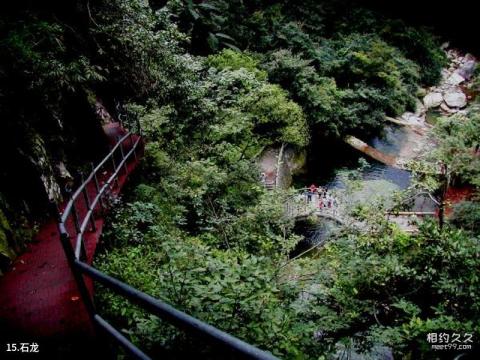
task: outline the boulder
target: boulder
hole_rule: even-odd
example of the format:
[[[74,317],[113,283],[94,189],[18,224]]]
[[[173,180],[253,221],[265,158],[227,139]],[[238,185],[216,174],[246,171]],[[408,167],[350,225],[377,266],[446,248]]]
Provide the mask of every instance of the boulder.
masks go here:
[[[406,113],[402,114],[401,119],[402,120],[409,124],[414,125],[421,125],[424,121],[424,117],[420,115],[420,116],[410,112],[404,112]]]
[[[440,108],[444,113],[449,114],[453,114],[459,111],[455,108],[450,108],[447,104],[443,103],[442,103],[440,107]]]
[[[461,65],[457,71],[458,74],[465,79],[470,80],[474,74],[476,66],[476,62],[472,59],[468,59]]]
[[[443,102],[440,106],[440,109],[445,112],[448,113],[450,113],[451,109],[444,103]]]
[[[437,92],[433,92],[428,94],[423,98],[423,102],[425,106],[427,109],[437,107],[443,102],[443,97],[441,93]]]
[[[453,85],[455,86],[460,84],[465,81],[465,78],[458,73],[460,72],[455,72],[449,76],[447,80],[447,82],[449,85]]]
[[[465,107],[467,103],[467,99],[465,94],[461,91],[457,90],[451,90],[453,91],[446,92],[443,96],[444,99],[446,103],[449,107],[453,107],[460,108]]]
[[[425,114],[426,110],[426,108],[422,102],[417,98],[416,100],[415,111],[415,115],[419,117]]]
[[[447,80],[451,75],[451,74],[454,69],[453,65],[451,68],[447,69],[445,69],[445,68],[441,70],[441,74],[442,82],[447,81]]]

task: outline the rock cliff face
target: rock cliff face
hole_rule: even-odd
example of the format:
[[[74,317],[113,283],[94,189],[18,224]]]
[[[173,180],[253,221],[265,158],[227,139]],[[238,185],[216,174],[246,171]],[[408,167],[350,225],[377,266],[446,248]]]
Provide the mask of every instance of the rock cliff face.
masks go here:
[[[98,98],[85,96],[81,100],[76,99],[62,118],[52,122],[31,121],[19,116],[7,118],[5,126],[4,139],[0,145],[2,156],[3,168],[0,175],[0,269],[19,253],[23,250],[24,244],[30,241],[35,232],[36,224],[50,216],[51,204],[63,201],[68,192],[80,182],[82,172],[89,171],[89,161],[96,161],[99,156],[107,152],[108,145],[101,125],[113,119],[106,108]]]
[[[125,72],[112,74],[119,64],[111,54],[117,54],[117,49],[107,54],[98,42],[96,27],[92,21],[91,6],[83,1],[66,1],[23,2],[19,1],[4,9],[0,18],[0,117],[2,121],[2,139],[0,143],[1,168],[0,173],[0,209],[2,216],[0,262],[14,253],[21,251],[23,243],[30,240],[36,224],[49,216],[49,210],[51,202],[60,202],[80,181],[82,172],[87,173],[90,169],[90,162],[95,162],[108,151],[108,142],[101,125],[115,118],[115,99],[126,99],[138,94],[131,89],[127,80],[120,80]]]
[[[259,159],[259,167],[262,174],[264,174],[264,181],[268,184],[274,184],[275,187],[286,189],[291,185],[293,175],[303,172],[306,162],[306,155],[305,150],[300,150],[287,146],[283,145],[278,147],[265,149]]]

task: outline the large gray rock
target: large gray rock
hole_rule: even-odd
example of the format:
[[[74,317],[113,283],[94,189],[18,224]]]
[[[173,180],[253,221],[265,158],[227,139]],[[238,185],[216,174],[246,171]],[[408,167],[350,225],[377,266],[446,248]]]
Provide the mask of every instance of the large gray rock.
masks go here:
[[[452,67],[448,69],[443,68],[441,71],[441,76],[442,82],[446,82],[449,77],[450,77],[453,70],[454,70],[452,65]]]
[[[426,108],[422,102],[417,98],[416,97],[415,114],[415,115],[419,117],[425,114],[426,110]]]
[[[428,94],[423,98],[423,102],[425,106],[427,109],[437,107],[443,102],[443,97],[441,93],[437,92],[433,92]]]
[[[455,86],[458,85],[465,81],[465,78],[458,73],[460,72],[455,72],[449,76],[447,80],[447,84]]]
[[[465,94],[462,92],[458,90],[451,90],[453,91],[446,92],[443,97],[446,103],[449,107],[453,107],[460,108],[465,107],[467,103],[467,99]]]
[[[402,120],[412,125],[421,125],[424,121],[424,117],[420,115],[420,116],[410,112],[404,112],[406,113],[402,114],[401,119]]]
[[[450,108],[447,104],[443,103],[442,103],[440,107],[442,111],[443,111],[448,114],[452,114],[458,112],[459,110],[455,108]]]
[[[457,71],[459,75],[468,80],[471,79],[474,74],[476,66],[476,63],[474,59],[468,59],[461,65]]]

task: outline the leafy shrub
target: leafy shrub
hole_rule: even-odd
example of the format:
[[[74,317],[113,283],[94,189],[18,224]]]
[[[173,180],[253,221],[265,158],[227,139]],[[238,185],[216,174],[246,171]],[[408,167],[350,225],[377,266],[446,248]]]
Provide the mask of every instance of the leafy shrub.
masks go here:
[[[412,62],[404,58],[399,51],[375,37],[354,34],[347,37],[325,43],[327,48],[313,48],[317,58],[328,58],[328,66],[319,64],[321,76],[314,65],[315,61],[305,59],[304,55],[295,55],[287,50],[281,50],[271,54],[264,66],[268,71],[270,80],[288,89],[293,99],[302,106],[310,124],[324,131],[327,135],[340,136],[350,133],[366,133],[377,130],[383,126],[385,115],[396,116],[408,109],[413,109],[415,105],[414,95],[419,77],[417,66]]]
[[[308,134],[305,120],[302,109],[298,105],[292,101],[288,100],[286,91],[278,86],[268,84],[259,88],[257,91],[250,94],[244,99],[245,109],[250,112],[255,125],[254,131],[264,137],[302,147],[306,146],[308,142]]]
[[[268,258],[247,254],[242,251],[220,251],[210,248],[197,239],[184,237],[179,238],[160,234],[161,228],[150,245],[141,245],[127,249],[118,248],[108,253],[108,258],[99,264],[101,269],[122,279],[128,279],[129,283],[138,288],[173,305],[194,316],[252,343],[281,355],[301,353],[301,344],[311,342],[304,334],[312,325],[297,323],[293,326],[295,319],[294,314],[285,303],[291,295],[285,293],[289,289],[281,286],[274,280],[274,266]],[[129,320],[129,327],[132,337],[153,350],[159,344],[165,345],[167,349],[174,346],[176,356],[187,350],[188,340],[184,339],[179,331],[173,331],[157,318],[148,316],[109,293],[101,292],[99,298],[109,316],[117,318],[124,314]],[[293,342],[292,338],[301,340]]]
[[[237,70],[242,68],[254,73],[259,80],[266,80],[267,74],[263,71],[258,69],[259,61],[254,58],[253,57],[239,51],[235,51],[230,49],[226,49],[217,54],[208,56],[205,63],[209,66],[217,68],[219,70],[229,69],[230,70]]]
[[[437,123],[435,128],[436,138],[439,144],[436,149],[432,152],[432,156],[439,161],[444,161],[447,165],[453,181],[468,183],[478,188],[480,185],[480,159],[477,154],[480,136],[480,112],[474,106],[467,116],[463,115],[457,115],[447,118],[440,118]]]
[[[459,228],[465,229],[477,234],[480,232],[480,205],[478,202],[470,201],[465,201],[454,205],[453,210],[453,214],[451,220],[452,223]]]
[[[410,26],[400,19],[391,19],[371,10],[360,7],[354,7],[346,11],[339,6],[329,11],[340,12],[336,18],[335,23],[332,27],[340,33],[347,35],[353,33],[358,33],[375,34],[379,36],[390,45],[400,50],[404,56],[419,65],[420,79],[423,84],[429,86],[437,84],[441,78],[441,70],[447,63],[447,58],[445,53],[440,47],[440,41],[429,29],[417,26],[417,27]]]
[[[416,62],[420,68],[421,82],[428,86],[437,84],[441,79],[441,69],[447,65],[448,61],[445,52],[440,48],[438,39],[430,32],[423,28],[416,28],[408,26],[398,20],[389,22],[381,31],[380,34],[386,41],[397,47],[404,53],[406,57]]]
[[[279,87],[257,79],[256,74],[243,68],[237,70],[224,70],[210,72],[209,78],[212,100],[223,107],[217,119],[227,120],[234,110],[239,118],[238,124],[243,124],[235,132],[244,134],[239,129],[248,131],[260,140],[263,144],[285,142],[301,147],[305,147],[308,142],[308,131],[302,109],[294,102],[289,99],[286,91]],[[252,137],[247,135],[246,140],[251,141]],[[215,129],[219,129],[219,124],[215,124]]]
[[[268,61],[264,65],[268,72],[271,81],[280,85],[289,91],[293,99],[299,103],[303,108],[310,125],[322,124],[324,129],[328,129],[330,132],[339,133],[341,124],[335,123],[335,115],[341,105],[341,101],[342,93],[337,87],[334,79],[319,76],[315,69],[308,60],[303,59],[300,55],[295,55],[287,50],[280,50],[271,54]]]
[[[427,223],[422,226],[418,236],[407,235],[388,227],[374,234],[349,235],[328,244],[320,257],[308,271],[316,271],[317,277],[307,289],[314,294],[299,303],[304,315],[317,323],[321,332],[326,335],[324,341],[353,339],[353,346],[358,351],[364,351],[379,343],[390,345],[399,356],[407,357],[414,354],[416,358],[428,359],[434,356],[425,334],[441,330],[447,332],[467,332],[474,333],[479,330],[477,319],[480,311],[478,278],[475,274],[480,266],[476,253],[480,250],[478,240],[463,231],[450,229],[440,232],[435,224]]]

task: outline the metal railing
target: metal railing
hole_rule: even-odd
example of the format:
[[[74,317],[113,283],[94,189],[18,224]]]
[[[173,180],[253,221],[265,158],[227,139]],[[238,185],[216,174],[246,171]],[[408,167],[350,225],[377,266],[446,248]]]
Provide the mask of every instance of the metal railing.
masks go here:
[[[313,215],[324,217],[335,221],[342,224],[344,221],[340,216],[338,209],[338,201],[335,197],[331,197],[330,202],[326,199],[322,198],[320,193],[312,193],[310,188],[304,187],[306,188],[295,189],[295,194],[288,197],[285,202],[285,213],[288,218],[299,218],[306,217]]]
[[[85,280],[86,276],[143,308],[143,309],[194,336],[203,338],[210,343],[244,358],[271,360],[276,359],[272,354],[263,351],[191,316],[98,270],[89,264],[87,250],[85,244],[85,234],[89,231],[96,231],[95,212],[107,210],[111,190],[119,186],[119,177],[123,171],[128,176],[128,165],[130,158],[139,156],[138,152],[141,141],[141,137],[128,132],[119,139],[116,144],[102,161],[96,166],[71,197],[60,217],[58,226],[62,245],[83,301],[94,325],[114,340],[132,356],[139,359],[150,359],[150,357],[137,347],[125,336],[97,313],[93,299]],[[75,234],[70,234],[67,229],[69,220],[73,222],[72,226],[75,230]],[[112,169],[105,169],[111,165]]]

